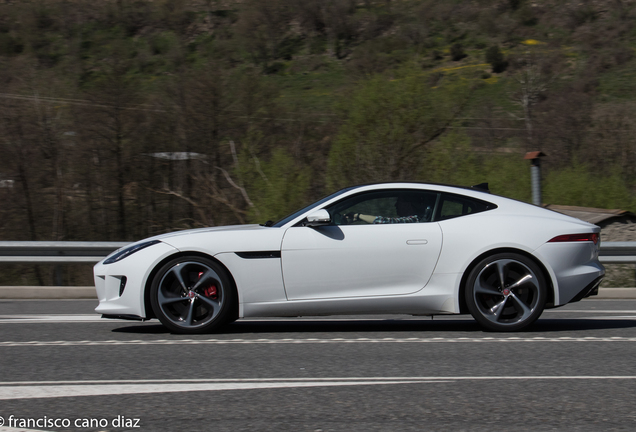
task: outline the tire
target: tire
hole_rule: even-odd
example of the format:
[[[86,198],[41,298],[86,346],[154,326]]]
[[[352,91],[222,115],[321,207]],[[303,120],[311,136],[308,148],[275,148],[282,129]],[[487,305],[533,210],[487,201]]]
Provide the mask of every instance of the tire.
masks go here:
[[[234,320],[236,305],[236,292],[226,271],[217,263],[209,259],[197,256],[184,256],[173,260],[162,266],[153,279],[151,286],[150,298],[154,313],[164,326],[174,333],[193,334],[206,333]]]
[[[522,255],[514,253],[501,253],[484,258],[470,272],[465,289],[465,297],[468,309],[476,321],[486,329],[494,331],[519,331],[536,321],[544,310],[547,294],[547,286],[543,273],[536,263]]]

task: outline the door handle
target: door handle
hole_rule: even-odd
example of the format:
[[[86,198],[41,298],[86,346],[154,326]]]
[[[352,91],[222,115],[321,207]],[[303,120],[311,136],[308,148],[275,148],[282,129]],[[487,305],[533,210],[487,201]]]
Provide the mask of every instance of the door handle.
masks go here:
[[[406,241],[407,245],[424,245],[428,243],[429,242],[425,239],[411,239],[413,240],[408,240]]]

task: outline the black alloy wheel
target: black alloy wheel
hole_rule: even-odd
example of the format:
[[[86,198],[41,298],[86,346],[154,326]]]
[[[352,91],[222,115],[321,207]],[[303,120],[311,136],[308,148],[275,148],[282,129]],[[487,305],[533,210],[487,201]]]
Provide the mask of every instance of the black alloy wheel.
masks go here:
[[[171,331],[177,333],[206,333],[236,319],[233,315],[236,303],[236,292],[224,268],[211,259],[195,256],[186,256],[175,259],[165,264],[156,274],[152,282],[150,296],[153,309],[158,319]]]
[[[477,322],[487,329],[495,331],[519,331],[536,321],[544,310],[547,294],[547,285],[541,270],[534,261],[520,254],[514,253],[502,253],[490,256],[479,262],[472,270],[468,278],[465,292],[467,306],[470,312]]]

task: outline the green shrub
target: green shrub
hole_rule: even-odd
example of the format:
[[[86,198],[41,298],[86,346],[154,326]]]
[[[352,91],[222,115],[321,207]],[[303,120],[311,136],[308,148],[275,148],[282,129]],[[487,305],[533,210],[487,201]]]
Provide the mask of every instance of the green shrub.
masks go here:
[[[357,90],[344,101],[345,121],[339,130],[330,151],[327,172],[327,183],[330,190],[353,184],[376,181],[407,180],[416,178],[426,158],[427,149],[440,134],[440,126],[448,124],[456,117],[470,94],[468,81],[452,75],[446,76],[434,87],[429,86],[429,77],[418,71],[416,75],[410,69],[395,71],[395,79],[390,80],[383,76],[377,76],[361,82]]]
[[[495,154],[497,153],[477,154],[472,147],[470,137],[461,132],[452,132],[445,135],[432,148],[423,166],[420,176],[421,180],[439,183],[467,186],[488,182],[490,191],[495,194],[528,202],[531,197],[530,170],[528,164],[519,155]]]
[[[263,223],[267,220],[275,221],[306,205],[306,193],[309,187],[310,173],[296,164],[291,156],[282,148],[274,149],[268,161],[258,161],[250,156],[244,157],[244,166],[248,167],[244,173],[247,177],[251,178],[249,192],[254,204],[248,214],[248,222]]]
[[[622,175],[620,169],[613,170],[613,175],[599,176],[593,173],[586,165],[575,163],[570,167],[562,170],[549,172],[545,177],[543,190],[544,194],[543,201],[547,203],[611,209],[636,210],[636,199]]]
[[[508,66],[508,62],[506,61],[504,56],[497,45],[492,45],[486,52],[485,56],[486,62],[490,64],[492,68],[492,73],[501,73],[505,71]]]
[[[453,61],[457,61],[461,60],[466,57],[468,55],[464,52],[463,47],[460,43],[456,43],[451,46],[450,52],[451,56],[451,57]]]

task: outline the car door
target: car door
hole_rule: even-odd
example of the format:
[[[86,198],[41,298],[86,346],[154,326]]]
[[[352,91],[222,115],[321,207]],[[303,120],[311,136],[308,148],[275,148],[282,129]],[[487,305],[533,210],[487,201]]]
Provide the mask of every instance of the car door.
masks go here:
[[[441,251],[442,233],[438,224],[430,221],[438,197],[437,193],[426,191],[410,191],[430,205],[420,207],[421,214],[414,218],[419,222],[399,223],[400,215],[396,213],[396,202],[403,190],[386,190],[363,193],[349,197],[327,208],[332,218],[332,225],[313,227],[298,225],[289,228],[284,235],[281,254],[284,284],[288,300],[320,299],[408,294],[421,290],[429,281]],[[382,220],[396,223],[371,223],[352,219],[361,214],[367,216],[381,216]]]

